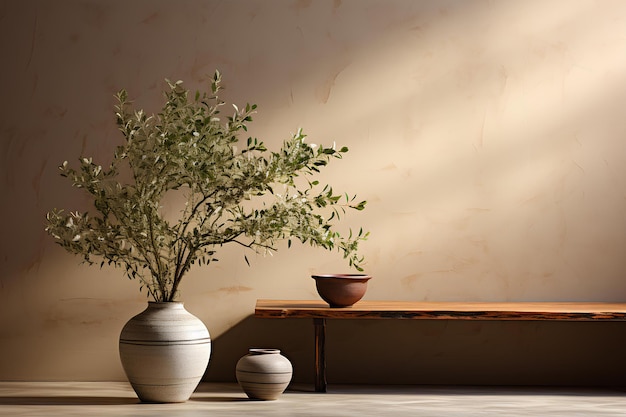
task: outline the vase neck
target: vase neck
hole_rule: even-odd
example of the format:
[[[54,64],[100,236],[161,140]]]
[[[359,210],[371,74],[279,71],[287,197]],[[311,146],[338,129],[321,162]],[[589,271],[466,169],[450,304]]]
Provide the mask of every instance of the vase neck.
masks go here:
[[[249,348],[249,353],[254,355],[271,354],[280,354],[280,350],[278,349],[274,349],[256,348]]]
[[[175,301],[167,302],[163,302],[149,301],[148,304],[149,308],[154,309],[177,309],[184,308],[184,303],[182,302]]]

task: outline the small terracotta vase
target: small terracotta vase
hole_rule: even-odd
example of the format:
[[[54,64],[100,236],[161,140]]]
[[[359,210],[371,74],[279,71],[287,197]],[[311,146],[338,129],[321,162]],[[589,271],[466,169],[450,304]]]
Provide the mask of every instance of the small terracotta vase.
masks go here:
[[[291,381],[293,370],[291,362],[285,357],[280,354],[280,350],[276,349],[260,349],[255,348],[249,349],[249,353],[240,359],[236,366],[236,377],[238,382],[249,398],[261,400],[276,400],[285,390]]]
[[[364,295],[367,289],[367,283],[371,276],[363,274],[328,274],[326,275],[312,275],[316,282],[317,291],[321,298],[328,303],[330,307],[338,308],[351,306],[360,300]]]

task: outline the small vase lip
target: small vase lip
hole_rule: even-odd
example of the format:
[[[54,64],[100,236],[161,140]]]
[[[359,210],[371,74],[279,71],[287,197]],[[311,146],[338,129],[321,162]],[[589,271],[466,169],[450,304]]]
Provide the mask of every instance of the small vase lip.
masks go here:
[[[280,354],[281,351],[279,349],[271,348],[249,348],[249,353],[252,354]]]
[[[321,274],[311,275],[312,278],[317,279],[330,279],[334,278],[345,279],[350,279],[364,281],[368,280],[372,278],[371,276],[366,274],[353,273],[341,273],[339,274]]]

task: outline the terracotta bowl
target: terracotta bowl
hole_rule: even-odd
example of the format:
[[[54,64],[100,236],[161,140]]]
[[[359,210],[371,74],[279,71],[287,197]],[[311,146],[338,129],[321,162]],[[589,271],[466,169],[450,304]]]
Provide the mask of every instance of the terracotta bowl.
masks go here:
[[[312,275],[313,280],[315,278],[317,291],[321,298],[325,301],[332,307],[338,308],[351,306],[360,300],[365,294],[367,287],[367,282],[372,277],[364,274],[329,274],[325,275]]]

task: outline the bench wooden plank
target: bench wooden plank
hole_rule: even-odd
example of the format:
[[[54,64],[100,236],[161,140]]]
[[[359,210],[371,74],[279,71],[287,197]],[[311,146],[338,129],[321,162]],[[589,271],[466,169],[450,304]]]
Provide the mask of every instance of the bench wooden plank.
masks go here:
[[[553,321],[626,321],[626,303],[578,302],[441,302],[419,301],[372,301],[362,300],[349,308],[331,308],[323,301],[301,300],[269,300],[259,299],[255,308],[255,317],[281,319],[290,318],[304,318],[313,319],[315,334],[315,391],[326,392],[326,366],[325,347],[326,319],[403,319],[470,320],[518,320],[530,321],[534,320]]]
[[[262,318],[312,318],[345,319],[434,319],[457,320],[546,320],[569,321],[626,321],[626,303],[576,302],[454,302],[406,301],[370,301],[362,300],[351,307],[343,308],[331,308],[323,301],[299,300],[260,300],[256,303],[255,316]]]

